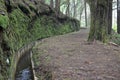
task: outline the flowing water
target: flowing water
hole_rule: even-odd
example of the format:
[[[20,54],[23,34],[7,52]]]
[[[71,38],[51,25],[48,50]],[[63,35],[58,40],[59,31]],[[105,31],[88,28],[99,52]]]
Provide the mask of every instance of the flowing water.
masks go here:
[[[30,54],[28,53],[26,53],[26,54],[22,56],[18,63],[15,77],[15,80],[33,80],[33,75],[32,71],[31,64]]]
[[[16,80],[32,80],[31,77],[31,73],[30,68],[27,68],[23,70],[18,73],[16,77]]]

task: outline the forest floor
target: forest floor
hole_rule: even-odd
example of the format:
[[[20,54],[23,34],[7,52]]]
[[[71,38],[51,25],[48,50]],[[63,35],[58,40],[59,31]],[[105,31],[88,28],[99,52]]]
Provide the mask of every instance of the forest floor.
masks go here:
[[[89,43],[87,42],[88,32],[90,32],[86,29],[82,29],[82,30],[64,35],[57,36],[45,39],[41,41],[38,41],[37,44],[34,49],[34,57],[33,55],[35,62],[35,70],[36,74],[39,79],[37,80],[120,80],[120,47],[112,45],[104,44],[98,41],[96,41],[93,43]],[[47,75],[49,77],[46,77]],[[41,77],[39,77],[40,76],[41,74]],[[45,75],[46,73],[46,76]],[[44,78],[45,77],[47,78]]]

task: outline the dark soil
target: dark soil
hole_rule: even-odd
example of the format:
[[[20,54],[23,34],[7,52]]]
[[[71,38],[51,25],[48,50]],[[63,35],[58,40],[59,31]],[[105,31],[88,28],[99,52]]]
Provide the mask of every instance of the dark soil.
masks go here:
[[[37,80],[120,80],[120,47],[117,47],[113,45],[104,44],[98,41],[95,41],[92,43],[87,42],[87,40],[88,30],[84,29],[83,29],[78,32],[70,33],[71,34],[62,35],[45,39],[41,41],[37,42],[37,44],[35,47],[34,52],[35,68],[36,74],[39,79]]]

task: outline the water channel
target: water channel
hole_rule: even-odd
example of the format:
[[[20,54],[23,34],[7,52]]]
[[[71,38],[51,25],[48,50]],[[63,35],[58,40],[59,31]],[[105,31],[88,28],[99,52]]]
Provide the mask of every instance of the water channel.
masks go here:
[[[31,64],[31,62],[30,53],[27,53],[21,57],[18,63],[15,76],[15,80],[34,80],[33,75]]]

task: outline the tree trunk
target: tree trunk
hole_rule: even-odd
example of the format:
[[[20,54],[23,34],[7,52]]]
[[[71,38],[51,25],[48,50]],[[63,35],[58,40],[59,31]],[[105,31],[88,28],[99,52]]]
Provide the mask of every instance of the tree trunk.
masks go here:
[[[45,0],[41,0],[41,2],[45,3]]]
[[[59,15],[60,11],[60,0],[55,0],[55,5],[56,15]]]
[[[70,0],[67,0],[67,4],[66,13],[67,16],[70,16]]]
[[[50,0],[50,7],[53,8],[54,8],[54,5],[53,0]]]
[[[79,18],[80,24],[80,28],[81,26],[81,13]]]
[[[73,9],[73,16],[75,19],[76,15],[76,4],[75,0],[73,0],[73,6],[74,4]]]
[[[107,15],[108,17],[108,12],[107,8],[108,10],[107,6],[108,8],[107,4],[109,0],[103,0],[105,1],[101,0],[89,0],[90,9],[91,13],[91,24],[90,31],[88,39],[88,41],[92,41],[97,40],[104,42],[108,41],[107,40],[107,35],[108,31],[107,33],[108,29],[107,31],[108,25],[108,23],[107,19],[108,21]]]
[[[120,33],[120,0],[117,0],[117,31],[119,35]]]
[[[110,0],[108,3],[109,7],[108,8],[108,34],[111,34],[112,28],[112,0]]]
[[[81,26],[81,17],[83,12],[83,8],[81,8],[80,13],[80,18],[79,16],[80,22],[80,28]]]
[[[86,1],[84,1],[85,11],[85,25],[87,28],[87,12],[86,5]]]
[[[2,50],[1,46],[3,41],[3,29],[0,25],[0,47]],[[0,53],[1,55],[1,51]]]

